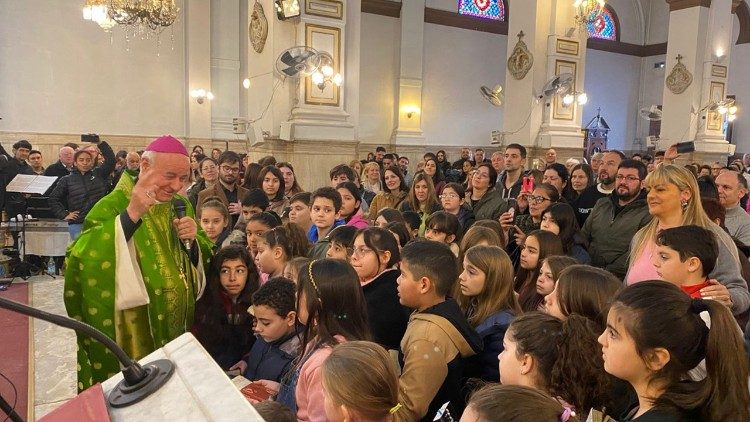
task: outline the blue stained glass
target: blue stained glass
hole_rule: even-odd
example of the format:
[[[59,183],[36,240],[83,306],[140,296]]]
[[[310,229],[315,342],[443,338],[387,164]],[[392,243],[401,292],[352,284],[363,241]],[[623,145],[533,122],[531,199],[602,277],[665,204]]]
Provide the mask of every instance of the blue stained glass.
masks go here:
[[[594,11],[590,16],[590,20],[587,24],[588,37],[614,41],[617,40],[617,29],[614,18],[611,12],[608,8],[605,8],[599,17],[594,19],[595,13]]]
[[[482,18],[501,21],[505,21],[505,15],[504,4],[502,0],[458,0],[458,13],[462,15],[467,15]]]

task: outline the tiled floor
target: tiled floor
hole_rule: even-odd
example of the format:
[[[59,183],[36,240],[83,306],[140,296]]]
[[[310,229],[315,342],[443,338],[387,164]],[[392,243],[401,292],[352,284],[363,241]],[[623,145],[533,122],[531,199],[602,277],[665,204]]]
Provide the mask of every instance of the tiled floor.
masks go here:
[[[37,320],[33,322],[34,348],[34,416],[38,419],[76,395],[76,343],[74,331]],[[33,307],[57,314],[66,315],[63,300],[63,278],[59,276],[53,279],[48,276],[38,276],[30,279],[31,301]]]

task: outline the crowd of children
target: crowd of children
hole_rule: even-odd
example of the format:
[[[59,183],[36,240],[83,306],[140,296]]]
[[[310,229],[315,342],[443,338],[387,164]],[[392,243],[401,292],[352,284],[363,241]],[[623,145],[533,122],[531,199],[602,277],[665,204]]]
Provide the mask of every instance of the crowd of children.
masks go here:
[[[254,405],[270,420],[337,421],[467,421],[568,421],[585,420],[682,421],[750,420],[749,364],[743,338],[747,309],[736,310],[721,279],[712,279],[721,249],[709,224],[674,224],[656,229],[653,242],[645,242],[649,262],[658,278],[623,282],[620,277],[593,265],[575,210],[568,202],[577,191],[563,188],[568,173],[562,165],[549,167],[544,180],[509,204],[480,179],[480,197],[462,184],[445,180],[444,159],[426,157],[424,170],[409,178],[409,187],[399,167],[367,162],[360,175],[344,164],[331,170],[331,185],[302,193],[290,163],[263,166],[243,199],[235,225],[227,205],[211,197],[201,204],[197,220],[215,246],[206,291],[196,304],[193,332],[227,374],[240,375],[267,388],[272,398]],[[508,212],[481,208],[494,201],[513,208]],[[496,171],[490,165],[478,165],[478,179]],[[368,196],[363,189],[378,190]]]

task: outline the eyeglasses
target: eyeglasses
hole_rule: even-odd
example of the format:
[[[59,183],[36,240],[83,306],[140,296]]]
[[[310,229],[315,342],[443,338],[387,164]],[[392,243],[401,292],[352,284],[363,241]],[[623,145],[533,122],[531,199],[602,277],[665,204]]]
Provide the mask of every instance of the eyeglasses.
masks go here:
[[[235,167],[223,166],[223,164],[220,168],[222,171],[230,173],[239,173],[240,169],[239,167]]]
[[[530,202],[536,204],[540,204],[546,201],[550,201],[550,199],[540,195],[538,196],[529,196],[528,198]]]
[[[372,249],[362,246],[354,248],[353,249],[352,251],[354,256],[360,257],[366,254],[366,253],[373,252],[373,249]]]
[[[448,194],[443,194],[439,195],[439,199],[450,199],[459,198],[459,196],[457,194],[453,193],[446,193]]]
[[[620,182],[624,180],[628,181],[626,182],[631,182],[640,181],[641,179],[635,176],[627,176],[617,175],[616,178],[617,181]]]

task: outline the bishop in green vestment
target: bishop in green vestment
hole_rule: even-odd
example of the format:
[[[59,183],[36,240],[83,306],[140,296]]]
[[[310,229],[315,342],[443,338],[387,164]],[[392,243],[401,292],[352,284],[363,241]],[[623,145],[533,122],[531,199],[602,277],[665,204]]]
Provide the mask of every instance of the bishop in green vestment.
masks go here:
[[[187,151],[180,141],[169,135],[154,140],[142,155],[140,176],[125,171],[115,189],[96,204],[85,218],[82,234],[67,250],[64,295],[66,310],[71,317],[91,325],[113,339],[134,359],[142,358],[190,329],[193,322],[194,307],[205,286],[204,268],[211,255],[211,243],[202,230],[198,231],[193,209],[186,198],[178,194],[189,175],[189,160]],[[116,374],[121,369],[117,360],[102,344],[78,334],[78,389],[83,390]],[[185,201],[188,216],[177,220],[172,203],[173,197]]]

